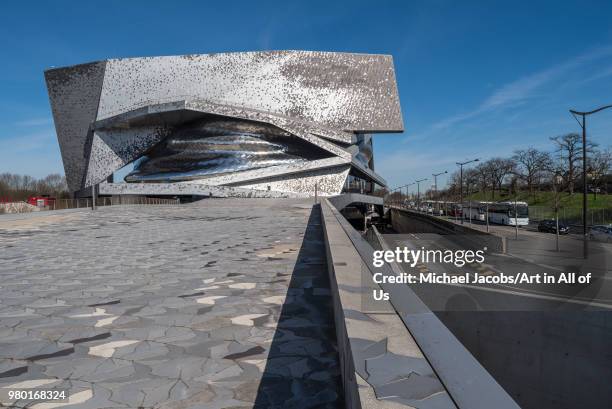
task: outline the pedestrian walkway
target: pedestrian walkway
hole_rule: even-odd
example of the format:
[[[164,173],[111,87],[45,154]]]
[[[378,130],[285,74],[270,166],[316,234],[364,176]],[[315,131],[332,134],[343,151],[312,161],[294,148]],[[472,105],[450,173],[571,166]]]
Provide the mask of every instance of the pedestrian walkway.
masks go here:
[[[0,221],[0,386],[68,389],[77,408],[226,408],[230,407],[333,408],[341,406],[340,377],[326,262],[319,213],[313,210],[311,201],[282,199],[211,199],[183,206],[109,207],[93,212],[77,212]],[[14,402],[15,407],[23,407],[28,401]]]

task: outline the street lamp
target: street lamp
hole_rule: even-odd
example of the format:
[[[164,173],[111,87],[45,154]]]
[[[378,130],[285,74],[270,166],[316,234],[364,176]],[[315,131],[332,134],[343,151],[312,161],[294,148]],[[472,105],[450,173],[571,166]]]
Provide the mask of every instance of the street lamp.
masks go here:
[[[408,199],[409,194],[409,190],[408,188],[416,183],[413,183],[415,182],[408,184],[407,184],[402,187],[406,187],[406,196]]]
[[[385,195],[384,199],[386,203],[388,200],[391,204],[392,202],[392,196],[394,191],[398,189],[396,188],[392,188],[394,189],[389,188],[389,189]]]
[[[607,105],[588,112],[583,112],[570,109],[570,112],[579,124],[582,130],[583,172],[583,210],[582,214],[583,228],[583,257],[587,258],[588,254],[587,233],[587,196],[588,192],[587,183],[587,162],[586,139],[586,116],[593,114],[608,108],[612,108],[612,105]],[[577,115],[582,117],[582,122],[578,120]]]
[[[395,187],[389,191],[389,196],[392,197],[393,197],[394,193],[395,192],[399,189],[401,189],[401,187]],[[391,203],[393,203],[397,201],[393,198],[392,200],[391,198]],[[400,197],[401,195],[401,190],[400,192]]]
[[[434,177],[434,198],[437,202],[437,189],[438,191],[437,184],[437,177],[443,174],[447,174],[449,172],[446,170],[444,171],[439,173],[435,173],[431,175]],[[439,208],[438,211],[440,210]]]
[[[447,174],[449,172],[445,170],[445,171],[436,174],[432,174],[432,175],[434,178],[434,193],[436,196],[437,192],[437,177],[443,174]]]
[[[563,179],[559,170],[556,170],[554,175],[552,179],[552,184],[554,195],[554,202],[555,222],[556,244],[556,251],[558,252],[560,251],[559,242],[559,194],[557,186],[561,183]]]
[[[400,191],[400,203],[401,201],[401,196],[402,194],[401,189],[405,187],[408,188],[408,187],[413,185],[416,183],[411,183],[409,184],[403,185],[395,188],[390,191],[389,193],[390,195],[394,192],[399,189]],[[407,197],[408,195],[408,190],[407,188],[406,194]]]
[[[461,224],[464,224],[463,211],[463,166],[473,162],[478,162],[479,160],[477,157],[476,159],[468,161],[462,162],[456,162],[457,165],[460,166],[460,203],[462,211]]]
[[[429,179],[425,178],[423,179],[417,180],[412,184],[416,183],[417,185],[417,205],[420,211],[420,183]]]

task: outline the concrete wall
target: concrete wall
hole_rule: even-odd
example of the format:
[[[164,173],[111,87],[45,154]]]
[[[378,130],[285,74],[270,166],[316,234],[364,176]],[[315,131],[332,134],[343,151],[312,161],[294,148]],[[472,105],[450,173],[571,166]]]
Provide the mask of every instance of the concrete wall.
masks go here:
[[[529,311],[525,312],[451,312],[437,313],[440,319],[519,404],[523,409],[545,409],[612,408],[612,389],[609,384],[612,377],[612,311],[569,311],[547,312]]]
[[[457,408],[444,386],[431,367],[414,339],[388,301],[384,310],[390,313],[374,313],[362,311],[363,292],[371,290],[362,285],[361,271],[364,266],[362,259],[346,232],[341,215],[326,198],[321,205],[329,274],[333,300],[337,339],[340,357],[346,408],[367,408],[394,409],[398,408],[441,409],[453,409]]]
[[[431,233],[447,235],[449,239],[458,241],[461,245],[476,248],[486,247],[491,251],[500,253],[504,253],[506,248],[505,238],[474,229],[466,225],[458,225],[440,218],[408,210],[402,210],[393,208],[389,212],[392,226],[395,231],[399,233]]]
[[[609,385],[612,374],[612,311],[568,311],[472,312],[458,311],[436,312],[437,316],[482,365],[504,388],[522,408],[529,409],[612,408],[612,389]],[[394,229],[399,233],[414,232],[448,234],[447,238],[465,239],[466,230],[476,242],[483,240],[492,245],[489,237],[466,226],[462,227],[437,218],[413,212],[391,209],[391,215]],[[493,235],[494,240],[501,239]]]

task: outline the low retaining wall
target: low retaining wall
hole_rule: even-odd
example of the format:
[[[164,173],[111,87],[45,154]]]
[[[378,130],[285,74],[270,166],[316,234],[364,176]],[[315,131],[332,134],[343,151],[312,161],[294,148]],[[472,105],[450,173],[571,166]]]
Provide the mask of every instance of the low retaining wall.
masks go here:
[[[528,311],[482,312],[457,311],[441,313],[439,317],[477,358],[524,408],[547,408],[564,409],[587,408],[612,408],[612,390],[609,385],[612,378],[612,326],[611,313],[607,311]]]
[[[507,248],[506,243],[506,238],[471,228],[466,225],[460,225],[444,219],[405,209],[390,208],[390,214],[391,224],[394,230],[398,233],[432,233],[449,235],[449,239],[453,240],[453,236],[459,241],[461,245],[476,248],[486,247],[491,251],[499,253],[505,253]]]
[[[342,226],[342,215],[332,206],[328,200],[324,200],[321,206],[330,281],[334,306],[334,312],[346,407],[351,409],[368,408],[423,408],[456,409],[457,407],[431,367],[413,338],[389,302],[385,302],[390,313],[362,313],[362,287],[361,271],[364,266],[361,257]],[[386,376],[388,380],[380,380]]]
[[[373,248],[341,215],[327,199],[322,202],[322,219],[324,227],[329,274],[333,293],[336,328],[347,408],[394,408],[407,406],[420,409],[432,408],[489,409],[520,409],[516,403],[434,314],[416,295],[409,286],[382,284],[382,288],[390,295],[390,301],[383,302],[390,313],[364,313],[361,309],[364,286],[362,282],[362,269],[366,267],[365,273],[371,274],[371,267],[363,261],[371,259]],[[379,384],[381,377],[369,372],[369,368],[383,363],[384,377],[397,381]],[[397,274],[400,267],[392,263],[381,267],[383,275]]]
[[[7,203],[0,203],[0,214],[8,214],[27,213],[36,212],[41,210],[37,207],[32,205],[25,202],[11,202]]]

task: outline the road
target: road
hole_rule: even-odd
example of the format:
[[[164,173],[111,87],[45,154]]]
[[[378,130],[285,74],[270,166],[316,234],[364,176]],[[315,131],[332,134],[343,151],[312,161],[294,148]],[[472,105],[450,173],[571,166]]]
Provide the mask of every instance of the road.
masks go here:
[[[541,233],[532,228],[520,228],[517,240],[514,227],[490,225],[489,230],[493,234],[506,237],[507,254],[487,253],[485,262],[481,264],[475,263],[462,267],[437,263],[424,263],[412,268],[402,264],[407,273],[431,271],[440,274],[459,275],[467,272],[485,275],[515,275],[519,273],[538,273],[552,275],[557,279],[562,273],[573,273],[585,276],[590,273],[592,278],[589,284],[540,284],[536,283],[516,285],[506,284],[472,284],[460,285],[422,284],[413,287],[426,304],[434,310],[457,309],[512,310],[556,310],[562,308],[579,308],[612,309],[612,244],[589,241],[589,257],[584,260],[582,236],[572,234],[559,237],[559,251],[556,250],[555,234]],[[426,233],[409,233],[394,235],[383,235],[391,249],[397,246],[417,249],[423,247],[434,250],[455,249],[468,249],[458,236]],[[486,231],[486,226],[474,223],[473,228]]]
[[[612,375],[612,357],[609,352],[612,341],[612,289],[611,284],[612,248],[610,244],[590,242],[589,258],[585,260],[582,255],[583,243],[579,235],[560,236],[560,252],[555,251],[555,235],[538,232],[531,228],[519,230],[518,240],[514,238],[515,229],[507,226],[490,226],[495,233],[507,238],[507,254],[499,254],[488,252],[483,263],[457,267],[446,264],[421,263],[412,268],[404,264],[400,264],[407,273],[432,272],[454,275],[463,274],[467,271],[489,277],[520,272],[533,273],[538,272],[558,275],[564,272],[594,273],[594,279],[590,284],[468,285],[420,284],[410,286],[419,297],[457,338],[495,378],[523,409],[550,409],[582,407],[612,408],[612,391],[606,383]],[[382,235],[389,247],[405,246],[409,248],[444,249],[467,249],[476,236],[467,237],[442,231],[438,234],[430,233],[418,233],[419,223],[402,222],[394,224],[414,229],[412,233]]]

